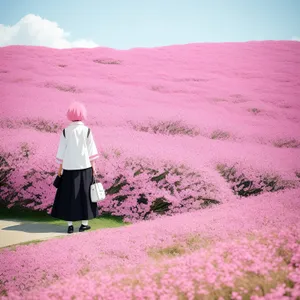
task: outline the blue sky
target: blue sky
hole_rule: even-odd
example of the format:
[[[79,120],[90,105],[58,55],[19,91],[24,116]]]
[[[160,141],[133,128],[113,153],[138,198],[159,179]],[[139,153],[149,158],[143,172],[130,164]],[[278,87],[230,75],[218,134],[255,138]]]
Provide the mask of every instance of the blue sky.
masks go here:
[[[99,0],[53,0],[49,1],[33,0],[0,0],[0,22],[6,29],[8,25],[13,26],[29,13],[56,23],[63,30],[70,33],[69,40],[87,39],[91,40],[98,45],[120,49],[126,49],[136,47],[152,47],[166,45],[202,42],[230,42],[256,40],[289,40],[300,37],[300,0],[159,0],[113,0],[109,1]],[[10,38],[8,43],[17,43],[18,40]],[[20,39],[25,43],[25,38]],[[33,36],[30,32],[27,36]]]

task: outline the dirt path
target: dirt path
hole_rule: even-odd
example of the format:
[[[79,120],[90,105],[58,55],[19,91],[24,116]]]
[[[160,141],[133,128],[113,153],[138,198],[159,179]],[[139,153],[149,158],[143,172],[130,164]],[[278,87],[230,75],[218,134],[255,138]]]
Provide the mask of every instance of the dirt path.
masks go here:
[[[35,240],[41,240],[50,238],[58,236],[62,236],[67,235],[66,230],[67,228],[62,226],[44,223],[26,221],[8,220],[0,220],[0,248],[12,245],[30,241]]]

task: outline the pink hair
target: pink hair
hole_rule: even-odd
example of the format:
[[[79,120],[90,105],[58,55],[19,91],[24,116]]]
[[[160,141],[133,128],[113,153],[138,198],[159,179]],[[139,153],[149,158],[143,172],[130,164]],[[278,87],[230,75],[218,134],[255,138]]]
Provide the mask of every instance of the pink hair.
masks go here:
[[[76,102],[75,102],[71,104],[69,108],[68,107],[67,116],[68,120],[73,121],[81,121],[85,120],[87,116],[87,112],[85,107],[82,103]]]

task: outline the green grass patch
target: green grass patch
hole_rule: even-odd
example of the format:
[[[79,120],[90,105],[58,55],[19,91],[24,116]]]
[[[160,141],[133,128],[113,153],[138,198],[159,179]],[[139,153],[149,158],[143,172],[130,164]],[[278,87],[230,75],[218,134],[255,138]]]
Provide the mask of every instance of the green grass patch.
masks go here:
[[[211,135],[211,139],[225,140],[229,138],[230,138],[230,134],[227,132],[220,130],[215,130]]]
[[[148,255],[153,258],[155,259],[159,259],[167,257],[171,257],[180,256],[184,255],[186,252],[185,248],[181,245],[180,244],[176,244],[171,246],[159,249],[151,249],[148,251]]]
[[[191,235],[187,236],[182,240],[174,243],[174,244],[167,247],[161,248],[152,248],[148,249],[147,254],[152,258],[156,260],[162,260],[160,259],[170,258],[178,256],[182,256],[186,254],[189,254],[204,248],[208,248],[214,245],[214,240],[209,238],[203,237],[199,235]]]
[[[0,220],[8,220],[22,222],[36,222],[44,224],[63,226],[67,231],[67,222],[63,220],[60,220],[53,218],[44,211],[34,211],[27,208],[21,207],[14,207],[9,209],[2,204],[0,204]],[[123,222],[122,217],[108,216],[101,216],[88,221],[91,227],[91,231],[100,229],[111,228],[115,228],[123,226],[130,225],[130,223]],[[45,241],[49,239],[42,240],[38,239],[11,245],[0,248],[0,251],[4,249],[9,249],[15,251],[17,246],[27,245],[32,244],[37,244]],[[81,221],[73,222],[74,229],[74,233],[78,233],[78,230],[81,224]],[[57,236],[50,239],[64,238],[71,235]]]
[[[37,240],[33,240],[20,243],[7,246],[3,247],[0,248],[0,252],[4,249],[8,249],[12,251],[16,251],[16,246],[22,246],[26,245],[37,244],[42,242],[46,240],[42,240],[36,239]]]
[[[0,219],[5,220],[16,220],[22,222],[22,221],[29,222],[37,222],[46,223],[54,225],[58,225],[67,227],[67,223],[63,220],[59,220],[52,217],[44,211],[34,211],[27,208],[19,207],[14,207],[9,209],[1,204],[0,207]],[[99,217],[89,220],[89,224],[92,228],[92,230],[100,229],[105,228],[115,228],[131,224],[123,222],[122,217],[112,216],[102,216],[104,217]],[[73,222],[75,229],[81,225],[81,221]]]

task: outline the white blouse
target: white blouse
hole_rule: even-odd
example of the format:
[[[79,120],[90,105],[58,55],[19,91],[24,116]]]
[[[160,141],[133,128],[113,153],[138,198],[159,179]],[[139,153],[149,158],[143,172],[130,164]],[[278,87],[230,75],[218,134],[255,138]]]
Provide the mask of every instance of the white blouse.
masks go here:
[[[65,136],[61,133],[59,145],[56,158],[57,163],[62,164],[62,168],[65,170],[76,170],[90,168],[91,166],[91,162],[99,157],[97,149],[93,137],[91,130],[88,138],[87,136],[88,132],[88,127],[84,125],[82,121],[77,121],[71,123],[65,130]]]

